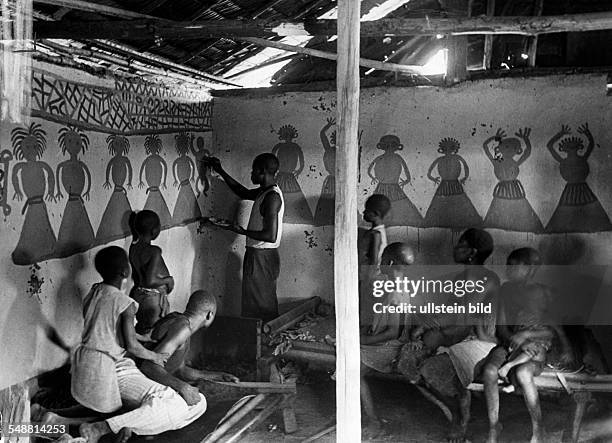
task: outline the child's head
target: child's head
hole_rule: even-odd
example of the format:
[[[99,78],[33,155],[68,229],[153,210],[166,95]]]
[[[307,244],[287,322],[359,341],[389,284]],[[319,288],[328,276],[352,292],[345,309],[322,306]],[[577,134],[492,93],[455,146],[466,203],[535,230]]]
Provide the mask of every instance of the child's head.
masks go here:
[[[453,138],[444,138],[439,142],[439,147],[437,151],[442,154],[456,154],[460,148],[460,145],[459,141]]]
[[[390,210],[391,208],[391,203],[389,199],[385,196],[381,194],[374,194],[368,198],[365,203],[365,208],[363,213],[363,217],[366,222],[374,223],[375,222],[381,222]]]
[[[254,184],[263,184],[266,179],[273,179],[277,174],[279,167],[279,163],[278,159],[274,154],[268,153],[263,153],[254,158],[252,166],[251,179]]]
[[[541,262],[541,257],[538,251],[532,248],[527,247],[513,250],[507,258],[507,276],[510,281],[520,282],[521,281],[526,281],[534,276]]]
[[[150,210],[143,210],[136,213],[133,223],[133,228],[138,238],[147,238],[151,240],[156,239],[161,231],[161,223],[158,215],[154,212]]]
[[[483,264],[493,251],[494,244],[491,235],[482,229],[472,228],[467,230],[463,233],[454,249],[454,260],[456,263],[467,264]]]
[[[215,297],[204,290],[198,290],[191,295],[185,309],[185,314],[194,319],[197,324],[196,328],[208,328],[212,323],[216,315],[217,305]]]
[[[395,266],[402,266],[414,264],[415,256],[414,250],[406,243],[400,242],[396,242],[389,244],[384,250],[381,259],[381,272],[388,275],[391,271],[390,267]]]
[[[378,144],[377,143],[377,148],[387,152],[387,151],[394,152],[392,151],[402,150],[403,146],[400,142],[399,136],[391,135],[384,135],[380,140]]]
[[[111,246],[101,249],[96,255],[94,261],[95,269],[102,277],[105,282],[114,282],[120,284],[123,280],[128,278],[130,270],[129,261],[126,252],[121,248],[117,246]]]

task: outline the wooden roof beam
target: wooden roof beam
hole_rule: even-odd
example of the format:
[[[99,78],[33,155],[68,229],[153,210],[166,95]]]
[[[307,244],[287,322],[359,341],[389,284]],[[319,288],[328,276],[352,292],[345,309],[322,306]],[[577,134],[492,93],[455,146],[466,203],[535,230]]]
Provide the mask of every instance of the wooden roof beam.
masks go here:
[[[162,20],[162,19],[141,13],[107,5],[95,3],[96,2],[77,0],[32,0],[36,3],[58,6],[64,8],[102,14],[105,15],[123,18],[140,19],[148,18],[149,19]]]
[[[294,52],[331,60],[338,60],[338,54],[304,47],[291,45],[259,38],[240,38],[240,39],[257,45],[279,49],[291,52]],[[358,63],[361,66],[386,71],[399,72],[416,75],[421,75],[418,70],[419,66],[413,66],[403,65],[362,58],[359,58]]]
[[[327,36],[336,35],[336,20],[310,20],[303,22],[272,22],[265,20],[212,20],[192,22],[174,22],[152,20],[132,20],[77,22],[65,20],[54,22],[35,22],[34,31],[37,38],[57,38],[74,39],[99,38],[150,39],[160,37],[166,39],[197,39],[217,37],[235,38],[240,37],[307,36]],[[565,32],[577,32],[612,29],[612,12],[602,12],[557,16],[493,16],[438,18],[399,18],[370,21],[361,23],[361,36],[396,36],[419,35],[467,35],[508,34],[531,35]],[[74,0],[43,0],[56,2]]]

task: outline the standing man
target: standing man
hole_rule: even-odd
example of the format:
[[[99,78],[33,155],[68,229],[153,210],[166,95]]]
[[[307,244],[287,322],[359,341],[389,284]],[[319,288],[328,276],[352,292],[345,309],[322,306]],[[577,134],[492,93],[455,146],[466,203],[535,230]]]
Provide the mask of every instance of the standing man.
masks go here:
[[[278,249],[281,240],[284,203],[282,192],[276,183],[275,178],[279,168],[279,162],[276,156],[270,153],[262,153],[255,158],[252,165],[251,180],[258,188],[248,189],[231,177],[222,167],[219,159],[213,157],[205,160],[224,180],[233,192],[242,199],[254,201],[247,228],[245,229],[237,225],[230,225],[226,229],[246,236],[246,249],[243,266],[242,301],[242,316],[258,318],[268,321],[278,316],[278,303],[276,289],[280,268]]]

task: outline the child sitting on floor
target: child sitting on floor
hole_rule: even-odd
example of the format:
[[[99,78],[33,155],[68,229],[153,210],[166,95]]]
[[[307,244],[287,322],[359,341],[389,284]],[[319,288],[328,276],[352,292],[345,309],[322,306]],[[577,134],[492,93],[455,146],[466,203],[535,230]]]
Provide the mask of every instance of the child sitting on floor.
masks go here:
[[[359,287],[360,309],[360,324],[365,325],[369,324],[371,319],[371,311],[369,307],[371,299],[371,292],[369,288],[371,281],[379,272],[379,268],[383,252],[387,244],[387,239],[385,227],[383,223],[384,218],[390,210],[391,206],[390,200],[385,196],[380,194],[374,194],[365,201],[365,208],[363,212],[363,219],[371,225],[371,228],[363,234],[359,240],[358,249],[359,257]]]
[[[169,311],[169,305],[167,294],[171,293],[174,287],[174,279],[170,275],[162,256],[161,248],[150,243],[160,235],[161,225],[159,217],[154,211],[144,210],[136,213],[133,222],[135,237],[129,249],[129,258],[132,269],[132,277],[135,283],[129,295],[140,305],[136,317],[137,321],[136,330],[138,334],[149,334],[156,321],[165,316]]]
[[[389,313],[389,311],[376,312],[372,327],[360,336],[361,366],[361,396],[363,407],[369,421],[368,432],[374,435],[380,431],[381,423],[376,414],[370,390],[365,377],[373,372],[388,373],[393,372],[400,350],[404,343],[401,339],[402,329],[405,325],[405,315]],[[381,271],[389,281],[404,277],[404,266],[414,264],[415,252],[405,243],[397,242],[385,247],[381,259]],[[399,305],[402,301],[403,294],[389,293],[383,298],[377,299],[376,303],[380,303],[379,311],[383,308],[392,305]]]
[[[508,381],[509,375],[514,383],[504,391],[513,392],[515,383],[521,387],[532,422],[532,443],[543,441],[542,417],[537,388],[532,378],[542,373],[547,355],[556,331],[563,349],[562,361],[571,359],[569,342],[561,327],[551,325],[545,316],[550,299],[550,290],[545,286],[534,282],[533,279],[541,262],[540,254],[532,248],[522,248],[514,251],[508,257],[508,281],[502,286],[498,308],[497,332],[502,344],[492,349],[484,361],[483,374],[484,387],[489,419],[489,433],[488,442],[493,443],[497,441],[501,427],[499,423],[499,402],[498,379]]]

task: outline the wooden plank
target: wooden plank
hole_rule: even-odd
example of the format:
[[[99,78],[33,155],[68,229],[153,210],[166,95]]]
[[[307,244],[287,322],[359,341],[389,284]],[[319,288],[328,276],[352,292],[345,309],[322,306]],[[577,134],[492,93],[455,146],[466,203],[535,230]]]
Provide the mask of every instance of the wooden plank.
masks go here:
[[[35,3],[59,6],[63,8],[74,9],[89,12],[124,18],[149,18],[158,20],[162,19],[138,12],[127,10],[90,1],[72,0],[34,0]]]
[[[307,20],[303,22],[276,22],[259,19],[253,20],[204,20],[192,22],[172,22],[162,19],[144,18],[136,13],[128,12],[136,20],[97,21],[77,22],[62,20],[56,22],[40,21],[34,23],[34,29],[38,38],[59,38],[72,39],[95,38],[121,38],[137,40],[150,39],[157,37],[165,39],[197,39],[217,37],[225,37],[324,36],[336,35],[337,24],[335,20]],[[580,32],[612,29],[612,11],[604,12],[554,16],[496,16],[421,18],[394,18],[363,22],[360,33],[361,37],[382,36],[435,35],[439,34],[454,35],[498,35],[502,34],[533,35],[566,32]],[[77,0],[43,0],[57,2]]]
[[[537,35],[530,38],[529,46],[528,51],[528,66],[535,67],[538,39]],[[536,16],[541,16],[543,11],[544,0],[535,0],[536,2],[534,14]]]
[[[320,303],[321,301],[320,297],[314,296],[295,307],[263,325],[263,331],[267,334],[273,334],[281,330],[287,329],[287,328],[292,326],[301,320],[309,312],[313,312]]]
[[[299,46],[285,44],[280,42],[260,38],[248,37],[238,39],[262,46],[280,49],[287,51],[309,55],[315,57],[333,60],[338,60],[338,54]],[[401,72],[410,74],[419,75],[418,69],[421,66],[414,66],[390,63],[362,58],[359,58],[358,62],[360,66],[371,68],[384,71]]]
[[[337,139],[336,162],[336,185],[334,243],[334,277],[337,351],[336,366],[336,400],[338,441],[356,442],[361,441],[361,427],[360,386],[357,381],[360,377],[359,316],[358,294],[357,221],[355,214],[357,210],[357,199],[359,100],[360,3],[352,0],[339,0],[337,31],[338,36],[337,89]]]
[[[493,42],[493,35],[486,35],[485,37],[483,57],[483,69],[490,69],[491,67],[492,54]],[[487,6],[486,13],[487,17],[493,17],[495,12],[495,0],[487,0]]]

